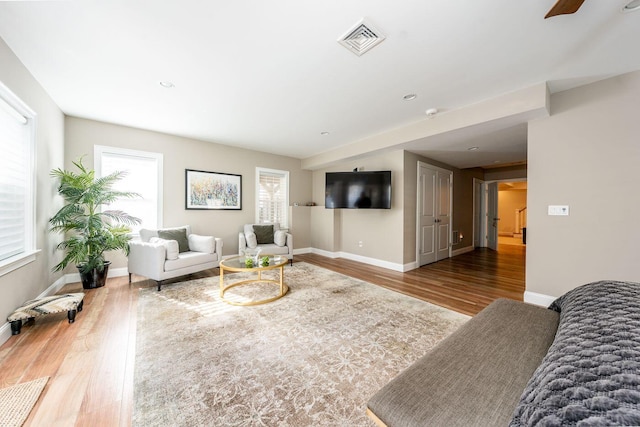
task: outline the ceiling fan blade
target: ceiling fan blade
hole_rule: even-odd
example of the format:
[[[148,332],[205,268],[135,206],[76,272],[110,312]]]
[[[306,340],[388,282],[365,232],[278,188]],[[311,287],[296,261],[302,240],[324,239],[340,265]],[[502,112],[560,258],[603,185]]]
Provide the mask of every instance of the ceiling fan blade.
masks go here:
[[[545,16],[545,19],[558,15],[565,14],[572,14],[578,11],[581,6],[585,0],[558,0],[556,4],[552,8]]]

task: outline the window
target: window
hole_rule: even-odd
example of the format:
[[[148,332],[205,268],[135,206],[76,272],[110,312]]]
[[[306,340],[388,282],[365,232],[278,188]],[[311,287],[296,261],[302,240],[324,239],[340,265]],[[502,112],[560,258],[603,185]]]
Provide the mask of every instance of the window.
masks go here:
[[[163,155],[159,153],[148,152],[96,145],[94,149],[94,168],[98,177],[105,176],[117,171],[123,171],[127,172],[123,179],[117,182],[113,188],[117,190],[135,192],[142,196],[138,198],[123,198],[110,205],[109,209],[119,209],[142,220],[141,224],[132,227],[133,234],[137,234],[140,228],[149,228],[154,229],[162,227],[162,193]]]
[[[0,83],[0,151],[2,155],[0,159],[0,275],[5,274],[35,259],[35,217],[34,213],[35,199],[34,175],[35,171],[35,113],[31,110],[5,86]]]
[[[256,223],[261,223],[278,222],[282,228],[288,228],[289,172],[258,167],[256,170]]]

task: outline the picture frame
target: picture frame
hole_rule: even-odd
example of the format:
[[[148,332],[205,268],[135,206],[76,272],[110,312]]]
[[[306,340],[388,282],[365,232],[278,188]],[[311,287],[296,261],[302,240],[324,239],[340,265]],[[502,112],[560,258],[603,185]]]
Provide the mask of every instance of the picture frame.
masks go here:
[[[242,175],[189,169],[185,169],[185,209],[190,210],[241,210],[242,198]]]

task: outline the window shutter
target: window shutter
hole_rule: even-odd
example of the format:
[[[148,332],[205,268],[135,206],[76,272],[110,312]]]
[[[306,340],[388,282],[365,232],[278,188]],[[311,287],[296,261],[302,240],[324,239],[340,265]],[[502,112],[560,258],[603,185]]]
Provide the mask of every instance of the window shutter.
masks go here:
[[[257,222],[262,223],[278,222],[284,228],[288,227],[288,172],[263,169],[258,168],[257,209]]]
[[[29,199],[32,195],[31,175],[32,171],[31,160],[30,129],[28,120],[6,102],[0,99],[0,149],[2,153],[0,157],[0,261],[24,252],[29,249],[27,240],[31,231],[27,229],[31,216],[28,211],[31,204]]]

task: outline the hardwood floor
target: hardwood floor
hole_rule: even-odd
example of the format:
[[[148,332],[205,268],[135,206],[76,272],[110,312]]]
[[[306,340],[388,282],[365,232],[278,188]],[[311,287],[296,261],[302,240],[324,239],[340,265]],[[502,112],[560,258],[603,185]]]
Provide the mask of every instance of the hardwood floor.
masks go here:
[[[75,324],[67,324],[65,312],[38,318],[34,324],[23,326],[21,334],[12,337],[0,347],[0,388],[48,376],[49,381],[25,426],[131,426],[138,289],[142,287],[155,287],[155,282],[134,277],[134,283],[130,285],[126,277],[109,279],[105,287],[85,292],[84,310],[78,314]],[[481,249],[405,273],[396,272],[343,259],[331,259],[312,254],[298,255],[295,260],[318,265],[467,314],[475,314],[495,299],[501,297],[522,300],[524,289],[524,247],[500,245],[498,252]],[[61,292],[82,292],[80,283],[65,285]],[[212,269],[190,277],[218,276],[218,269]]]
[[[525,246],[500,245],[497,252],[486,249],[477,249],[472,252],[451,258],[410,271],[403,273],[344,259],[330,259],[314,254],[297,255],[294,259],[317,265],[354,277],[469,315],[475,315],[494,300],[498,298],[507,298],[522,301],[525,288]]]

